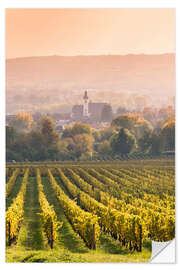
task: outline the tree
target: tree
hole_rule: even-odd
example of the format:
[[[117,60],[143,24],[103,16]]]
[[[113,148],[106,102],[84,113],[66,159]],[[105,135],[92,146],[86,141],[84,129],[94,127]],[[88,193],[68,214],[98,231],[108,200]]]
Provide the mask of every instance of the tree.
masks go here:
[[[32,148],[38,149],[44,146],[44,142],[42,133],[39,131],[32,131],[28,134],[28,138],[29,144]]]
[[[90,125],[82,123],[75,123],[73,127],[72,128],[72,132],[73,136],[80,134],[86,134],[91,135],[91,129]]]
[[[150,150],[150,149],[152,145],[152,133],[150,132],[145,132],[143,136],[138,140],[138,145],[141,151],[145,152],[149,150]]]
[[[17,160],[17,161],[21,161],[32,160],[33,158],[33,153],[32,155],[33,150],[30,146],[28,142],[28,135],[24,134],[21,134],[21,137],[20,134],[19,135],[14,143],[11,145],[10,150],[15,153],[18,153],[21,160]]]
[[[130,133],[128,129],[121,128],[118,134],[112,136],[110,143],[112,149],[115,154],[127,154],[131,152],[136,145],[136,140],[134,136]]]
[[[110,128],[106,128],[100,131],[101,137],[101,141],[100,139],[101,142],[105,140],[109,140],[113,135],[117,134],[117,132],[114,127],[108,127]]]
[[[101,115],[101,121],[104,122],[111,122],[113,117],[113,114],[111,105],[107,104],[105,104],[102,110]]]
[[[40,161],[40,160],[44,160],[48,159],[48,148],[45,141],[43,136],[41,132],[39,131],[33,130],[35,131],[31,131],[28,135],[28,144],[33,150],[33,160]]]
[[[163,125],[160,135],[162,139],[163,143],[163,147],[165,151],[171,150],[175,150],[175,121],[176,120],[172,119],[170,120]]]
[[[153,133],[151,137],[151,146],[150,153],[157,155],[159,155],[162,151],[163,150],[162,139],[160,135]]]
[[[139,115],[137,114],[131,114],[133,113],[129,114],[122,115],[113,120],[111,124],[113,126],[111,127],[120,128],[125,128],[129,130],[136,138],[137,139],[141,138],[147,132],[152,132],[153,129],[151,124],[146,120]]]
[[[55,126],[54,122],[50,117],[46,116],[41,119],[41,123],[42,127],[41,128],[41,133],[43,137],[44,142],[47,147],[50,146],[57,144],[57,143],[59,139],[59,133],[55,130]]]
[[[73,127],[67,127],[63,130],[62,137],[63,139],[68,138],[72,138],[73,137],[72,128]]]
[[[68,157],[71,159],[79,159],[86,158],[92,155],[93,149],[93,145],[94,139],[92,135],[92,131],[90,125],[82,123],[77,123],[72,126],[73,127],[68,127],[63,131],[61,143],[58,145],[62,147],[61,151],[60,149],[61,157]],[[64,145],[63,143],[64,140]]]
[[[72,148],[73,153],[76,158],[80,158],[82,156],[87,157],[92,155],[93,149],[93,137],[87,134],[79,134],[74,136],[73,141],[74,142],[73,149]]]
[[[154,122],[156,119],[156,110],[149,107],[144,107],[143,114],[144,119],[151,122],[151,123],[155,123]]]
[[[111,124],[113,128],[114,127],[118,127],[125,128],[130,130],[133,129],[133,128],[137,122],[139,118],[139,115],[138,114],[134,114],[130,113],[132,114],[125,114],[118,117],[113,120]]]
[[[100,142],[101,140],[101,133],[97,130],[93,129],[95,130],[92,130],[92,135],[95,141],[96,142]]]
[[[23,158],[21,154],[22,153],[16,152],[8,148],[6,148],[6,160],[7,162],[11,160],[20,161],[18,162],[23,161]]]
[[[32,115],[29,113],[21,112],[17,114],[15,118],[10,121],[9,126],[13,127],[14,128],[19,132],[26,132],[26,133],[30,131],[32,129],[34,122]]]
[[[131,130],[134,135],[135,135],[136,139],[139,139],[145,135],[145,134],[150,133],[153,131],[153,127],[152,126],[148,121],[143,119],[144,118],[139,118],[135,125],[134,126]]]
[[[6,126],[6,147],[8,147],[13,144],[16,140],[18,135],[16,129],[12,127],[8,126]]]
[[[74,159],[73,155],[72,154],[74,143],[72,138],[64,138],[66,139],[62,138],[64,139],[60,139],[58,143],[58,148],[59,154],[57,155],[59,155],[58,159],[63,160],[67,160]]]
[[[100,155],[105,156],[106,156],[112,153],[112,150],[110,146],[110,142],[106,140],[105,141],[99,144],[98,145],[97,150]]]
[[[86,134],[91,135],[91,129],[90,125],[82,123],[76,123],[71,127],[66,127],[63,132],[62,134],[62,138],[72,138],[76,135],[81,134]]]

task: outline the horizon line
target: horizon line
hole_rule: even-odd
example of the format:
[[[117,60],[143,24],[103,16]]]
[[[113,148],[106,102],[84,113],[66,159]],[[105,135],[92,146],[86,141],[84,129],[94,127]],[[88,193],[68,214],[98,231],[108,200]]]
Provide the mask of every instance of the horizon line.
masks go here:
[[[10,57],[4,59],[6,60],[13,60],[23,58],[28,58],[45,57],[78,57],[95,56],[138,56],[142,55],[147,56],[155,56],[170,54],[175,54],[175,52],[165,52],[163,53],[136,53],[138,54],[134,53],[120,54],[85,54],[69,55],[60,55],[56,54],[50,55],[42,55],[34,56],[36,55],[28,56],[24,56]]]

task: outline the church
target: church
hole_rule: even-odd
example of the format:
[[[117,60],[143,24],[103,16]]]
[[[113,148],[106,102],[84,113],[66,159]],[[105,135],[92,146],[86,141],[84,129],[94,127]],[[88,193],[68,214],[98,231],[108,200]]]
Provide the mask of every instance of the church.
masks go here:
[[[99,118],[100,119],[102,111],[105,105],[110,105],[107,103],[96,103],[89,101],[88,95],[86,90],[83,97],[83,99],[84,101],[82,105],[74,105],[72,109],[72,115],[71,115],[73,120],[77,121],[81,121],[91,119],[89,120],[94,120]]]

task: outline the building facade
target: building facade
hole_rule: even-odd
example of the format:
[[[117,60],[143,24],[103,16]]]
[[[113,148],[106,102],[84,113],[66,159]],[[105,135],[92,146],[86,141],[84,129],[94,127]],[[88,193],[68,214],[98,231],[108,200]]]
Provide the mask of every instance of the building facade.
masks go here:
[[[101,117],[102,111],[105,105],[109,104],[107,103],[99,102],[97,103],[89,101],[89,99],[87,91],[85,91],[83,98],[84,101],[82,105],[74,105],[72,109],[72,119],[76,121],[82,121],[87,119],[91,120],[100,119]]]

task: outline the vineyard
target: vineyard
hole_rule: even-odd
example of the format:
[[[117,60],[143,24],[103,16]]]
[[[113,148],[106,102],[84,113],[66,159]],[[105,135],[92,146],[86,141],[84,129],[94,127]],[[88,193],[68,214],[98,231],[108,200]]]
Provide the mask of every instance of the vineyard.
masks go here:
[[[134,161],[119,162],[103,162],[97,163],[93,162],[65,163],[27,163],[7,164],[6,171],[6,262],[147,262],[151,256],[151,241],[169,241],[175,237],[175,177],[174,162],[170,160],[140,161]]]

